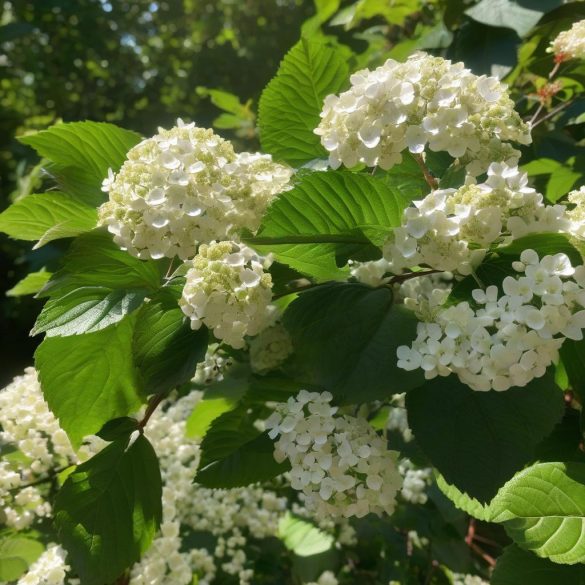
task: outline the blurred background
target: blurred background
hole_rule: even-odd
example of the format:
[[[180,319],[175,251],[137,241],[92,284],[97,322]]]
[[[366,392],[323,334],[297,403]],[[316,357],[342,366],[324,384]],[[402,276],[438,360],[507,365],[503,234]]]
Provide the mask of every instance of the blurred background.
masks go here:
[[[159,126],[170,127],[178,117],[211,127],[236,142],[239,149],[253,150],[259,148],[255,128],[255,112],[261,90],[274,74],[283,55],[302,35],[333,35],[359,53],[357,67],[374,66],[390,56],[401,60],[419,48],[464,62],[476,73],[492,74],[513,79],[520,109],[533,107],[539,79],[545,79],[548,69],[539,70],[538,51],[543,54],[550,33],[570,27],[570,22],[585,17],[585,2],[568,4],[559,0],[300,0],[8,0],[0,3],[0,210],[47,185],[41,163],[31,149],[19,144],[15,137],[61,121],[90,120],[111,122],[149,137]],[[0,388],[31,362],[36,342],[28,336],[41,304],[31,296],[16,296],[13,288],[28,272],[53,268],[67,244],[55,241],[38,250],[0,234]],[[564,110],[566,131],[536,141],[531,155],[557,161],[569,173],[561,187],[578,179],[585,170],[582,147],[583,127],[582,103]],[[535,24],[545,22],[546,36],[530,36]],[[529,63],[532,73],[524,75]],[[583,162],[582,172],[575,169]]]

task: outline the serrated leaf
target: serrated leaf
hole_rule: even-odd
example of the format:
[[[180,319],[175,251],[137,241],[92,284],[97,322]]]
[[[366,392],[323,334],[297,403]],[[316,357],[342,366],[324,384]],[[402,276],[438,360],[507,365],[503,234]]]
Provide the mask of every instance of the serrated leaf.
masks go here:
[[[449,483],[481,502],[489,501],[506,481],[534,457],[535,449],[542,439],[549,435],[564,413],[563,394],[555,385],[551,375],[536,379],[523,388],[513,388],[503,392],[482,392],[472,390],[460,382],[455,375],[436,378],[407,393],[406,402],[409,423],[418,443],[427,457]]]
[[[399,305],[393,305],[392,292],[386,288],[373,289],[361,284],[335,283],[320,286],[303,293],[287,307],[283,317],[283,322],[291,334],[295,352],[293,360],[300,380],[326,389],[332,393],[337,401],[348,403],[360,403],[373,400],[383,400],[395,393],[403,392],[419,386],[424,380],[421,372],[407,372],[397,367],[396,350],[399,345],[408,344],[416,337],[417,320],[412,312]]]
[[[443,494],[459,509],[479,520],[486,521],[490,521],[490,511],[489,506],[483,504],[476,499],[459,490],[457,487],[446,482],[444,478],[439,474],[436,479],[437,485]]]
[[[59,537],[68,554],[67,560],[84,585],[100,585],[112,583],[148,549],[160,524],[162,516],[162,483],[156,454],[145,437],[141,435],[129,448],[127,440],[115,441],[91,459],[80,465],[68,477],[55,500],[54,517]]]
[[[282,540],[287,549],[291,550],[297,555],[303,557],[311,556],[325,552],[331,549],[334,543],[334,537],[324,532],[311,523],[300,518],[294,516],[288,511],[283,518],[279,521],[278,528],[278,538]]]
[[[17,581],[38,558],[43,553],[44,549],[43,544],[33,539],[25,537],[24,535],[14,534],[0,539],[0,582],[4,583]]]
[[[167,289],[161,292],[156,298],[142,307],[138,313],[133,342],[133,352],[136,365],[140,372],[143,390],[147,394],[164,393],[188,381],[193,377],[198,362],[204,359],[208,341],[208,332],[205,326],[196,331],[191,330],[190,323],[178,305],[176,297]]]
[[[99,331],[121,320],[141,305],[148,291],[144,289],[117,289],[113,290],[107,287],[85,286],[76,289],[68,293],[50,300],[45,304],[30,335],[36,335],[42,332],[46,332],[47,336],[70,336]]]
[[[409,205],[409,200],[382,180],[365,175],[346,172],[331,171],[307,174],[296,187],[277,198],[268,210],[257,235],[247,239],[248,243],[261,252],[273,253],[278,261],[319,280],[327,280],[347,276],[347,268],[343,268],[347,258],[372,251],[380,253],[375,246],[381,246],[393,227],[400,225],[402,210]]]
[[[211,488],[233,488],[271,479],[291,468],[287,462],[280,464],[274,459],[274,444],[265,433],[261,433],[254,426],[246,407],[241,407],[223,414],[213,421],[201,444],[202,457],[195,481],[203,486]]]
[[[78,447],[86,435],[97,433],[107,421],[134,413],[141,405],[137,371],[131,358],[132,342],[135,320],[133,316],[129,316],[118,323],[100,331],[77,336],[45,338],[35,353],[35,361],[45,399],[74,446]]]
[[[34,148],[40,156],[44,157],[53,163],[49,169],[64,190],[91,206],[97,206],[108,198],[101,190],[101,183],[108,174],[108,169],[118,170],[125,160],[127,152],[140,141],[141,137],[137,134],[108,123],[86,121],[60,124],[53,126],[47,130],[20,137],[20,142]]]
[[[97,222],[97,210],[67,194],[58,192],[50,192],[42,194],[34,194],[21,199],[0,214],[0,230],[13,238],[25,240],[41,240],[42,244],[37,244],[36,248],[51,241],[56,239],[76,236],[95,227]]]
[[[561,565],[539,557],[530,552],[526,551],[514,544],[505,548],[503,553],[498,559],[490,581],[491,585],[581,585],[585,585],[585,565]]]
[[[41,292],[41,296],[55,296],[63,291],[69,292],[74,288],[85,286],[107,287],[111,289],[146,289],[153,292],[159,288],[161,281],[160,265],[153,261],[146,261],[137,259],[119,248],[113,241],[110,235],[104,229],[98,229],[81,235],[74,240],[62,262],[62,268],[55,273],[45,288]]]
[[[585,563],[585,463],[568,462],[564,463],[540,463],[521,471],[502,488],[491,503],[493,521],[503,523],[508,534],[519,546],[551,561],[564,564]]]
[[[30,273],[20,281],[13,287],[6,292],[6,296],[13,297],[35,294],[41,290],[46,284],[52,275],[51,273],[43,269],[41,271]]]
[[[299,165],[326,154],[320,143],[320,139],[313,131],[319,123],[324,98],[330,94],[336,93],[348,82],[349,72],[347,61],[340,47],[332,47],[315,40],[302,39],[285,56],[275,77],[263,91],[259,105],[259,124],[260,138],[263,150],[271,154],[276,158],[294,165]]]

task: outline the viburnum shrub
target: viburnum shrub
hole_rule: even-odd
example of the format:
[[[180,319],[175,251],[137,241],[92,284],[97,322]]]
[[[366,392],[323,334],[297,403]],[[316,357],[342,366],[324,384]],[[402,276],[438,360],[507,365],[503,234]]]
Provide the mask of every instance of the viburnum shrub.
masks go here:
[[[53,269],[31,274],[17,287],[46,301],[31,333],[45,336],[35,353],[35,364],[0,393],[0,581],[29,585],[80,585],[347,584],[565,585],[585,579],[585,462],[580,425],[585,376],[585,192],[576,158],[559,194],[557,180],[538,184],[545,168],[558,168],[531,155],[536,129],[555,131],[556,117],[579,99],[584,71],[562,68],[585,57],[583,20],[544,44],[539,63],[549,67],[533,101],[516,108],[517,91],[492,76],[474,74],[465,64],[420,52],[355,71],[358,59],[330,38],[304,38],[291,49],[260,99],[258,128],[263,153],[241,152],[212,130],[181,122],[146,139],[108,123],[62,123],[20,139],[45,158],[51,189],[20,199],[0,215],[0,230],[42,245],[65,238],[69,246]],[[559,81],[572,87],[572,98],[558,92]]]

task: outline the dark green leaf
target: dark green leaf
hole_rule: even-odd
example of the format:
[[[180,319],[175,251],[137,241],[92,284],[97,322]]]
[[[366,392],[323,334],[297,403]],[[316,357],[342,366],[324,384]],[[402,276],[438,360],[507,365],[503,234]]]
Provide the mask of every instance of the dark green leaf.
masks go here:
[[[291,335],[295,349],[295,362],[300,380],[328,389],[338,401],[349,403],[360,403],[372,400],[389,398],[392,394],[403,392],[416,387],[424,381],[421,372],[407,372],[397,367],[396,351],[398,346],[411,343],[416,336],[417,320],[412,312],[399,305],[393,305],[392,292],[387,288],[373,289],[362,284],[336,283],[320,286],[303,293],[287,307],[283,321]]]
[[[545,557],[557,563],[572,564],[585,562],[585,463],[568,462],[570,463],[540,463],[521,471],[500,490],[491,504],[492,521],[504,523],[507,532],[520,547],[533,552],[540,557]]]
[[[55,524],[61,541],[68,552],[68,561],[84,585],[100,585],[112,583],[148,549],[161,521],[162,513],[161,499],[162,495],[161,477],[155,452],[145,437],[140,435],[129,448],[127,439],[115,441],[70,474],[57,496],[54,509]]]
[[[45,338],[35,353],[35,360],[45,399],[75,447],[79,446],[86,435],[97,433],[106,421],[133,413],[139,408],[141,403],[136,369],[131,358],[132,341],[135,319],[131,316],[103,330],[78,336]]]
[[[189,322],[178,305],[176,297],[167,290],[165,296],[161,294],[156,298],[142,307],[138,313],[133,342],[133,353],[143,384],[143,390],[146,394],[163,393],[189,381],[193,377],[198,362],[204,359],[208,341],[208,332],[205,327],[193,332]]]
[[[107,198],[101,190],[101,182],[107,177],[109,169],[117,171],[126,159],[127,152],[141,140],[139,135],[111,124],[86,121],[55,125],[47,130],[20,137],[19,141],[34,148],[40,156],[47,158],[53,163],[49,169],[60,183],[63,190],[92,206],[97,206]]]
[[[0,214],[0,230],[13,238],[25,240],[41,240],[35,247],[37,248],[55,239],[76,236],[95,227],[97,222],[97,212],[94,208],[64,193],[54,192],[30,195],[16,202]]]
[[[502,392],[482,392],[472,390],[458,380],[454,374],[446,378],[438,377],[407,393],[406,401],[409,423],[421,448],[448,483],[455,485],[458,489],[483,502],[490,500],[507,480],[534,457],[535,448],[541,440],[549,434],[562,417],[564,409],[563,395],[549,375],[535,380],[523,388],[515,388]]]
[[[585,565],[561,565],[539,557],[530,552],[523,550],[515,544],[506,548],[498,560],[490,581],[492,585],[585,585]]]
[[[349,72],[346,56],[339,46],[333,47],[315,40],[301,39],[287,54],[281,64],[276,76],[268,85],[262,94],[259,105],[259,122],[260,138],[263,150],[271,154],[277,159],[298,165],[323,156],[325,152],[320,143],[320,139],[313,131],[319,123],[324,98],[329,94],[336,93],[347,83]]]

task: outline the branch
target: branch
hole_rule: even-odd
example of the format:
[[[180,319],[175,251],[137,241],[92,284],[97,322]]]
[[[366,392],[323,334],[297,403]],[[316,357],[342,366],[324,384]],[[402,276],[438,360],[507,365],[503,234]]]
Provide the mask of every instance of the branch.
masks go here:
[[[389,281],[388,284],[392,285],[395,284],[399,284],[407,280],[414,278],[431,275],[432,274],[440,273],[445,272],[441,270],[437,270],[433,269],[433,270],[414,272],[407,273],[393,276]]]
[[[162,401],[167,397],[167,393],[162,393],[153,396],[149,401],[144,415],[138,425],[137,429],[142,433],[144,428],[155,411]]]
[[[561,111],[566,108],[573,104],[576,100],[576,98],[572,98],[574,99],[564,102],[552,110],[547,114],[538,120],[532,125],[532,129],[534,128],[543,122],[549,119],[554,116]]]
[[[425,179],[428,185],[434,190],[438,188],[438,182],[436,178],[432,174],[426,165],[421,154],[417,154],[411,153],[414,159],[422,171]]]

